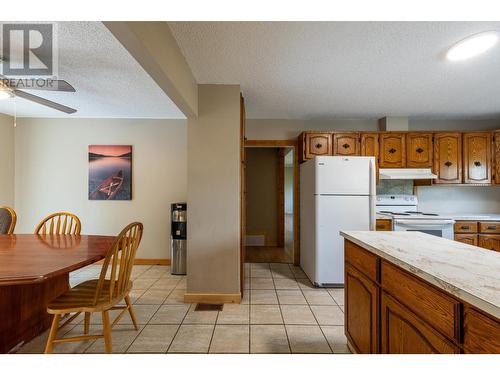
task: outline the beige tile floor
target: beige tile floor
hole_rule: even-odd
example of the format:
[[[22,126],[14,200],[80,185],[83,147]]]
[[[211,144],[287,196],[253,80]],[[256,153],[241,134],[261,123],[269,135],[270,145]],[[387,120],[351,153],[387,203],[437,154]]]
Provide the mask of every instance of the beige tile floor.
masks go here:
[[[331,289],[315,288],[300,268],[288,264],[268,263],[247,263],[246,270],[245,292],[242,304],[225,304],[222,312],[212,311],[202,312],[194,310],[195,305],[182,302],[186,286],[186,277],[171,275],[168,266],[135,266],[132,275],[134,285],[131,296],[140,326],[138,331],[134,330],[128,314],[112,329],[113,353],[349,353],[344,332],[343,289]],[[56,344],[53,350],[57,353],[104,353],[104,340],[91,340],[82,342]],[[92,265],[70,274],[70,285],[75,285],[85,280],[99,277],[100,265]],[[48,331],[21,347],[18,353],[43,353]],[[61,331],[60,335],[70,336],[83,334],[83,323],[80,317]],[[91,333],[102,331],[101,314],[93,314],[91,321]],[[111,317],[116,316],[117,311],[111,311]]]

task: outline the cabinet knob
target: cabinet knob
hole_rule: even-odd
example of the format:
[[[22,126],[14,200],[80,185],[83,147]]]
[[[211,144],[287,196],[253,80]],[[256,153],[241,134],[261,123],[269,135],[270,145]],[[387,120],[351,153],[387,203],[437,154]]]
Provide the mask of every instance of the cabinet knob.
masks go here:
[[[466,229],[470,229],[470,226],[460,226],[462,227],[460,228],[465,230]]]
[[[453,163],[449,161],[448,161],[444,163],[445,166],[450,167]]]
[[[314,146],[319,149],[320,148],[323,146],[319,143],[318,143]]]
[[[424,151],[422,148],[418,148],[417,147],[416,152],[420,154],[421,153]]]
[[[474,165],[477,167],[481,166],[481,162],[480,161],[476,161],[475,160]]]
[[[396,149],[392,148],[391,149],[390,148],[388,152],[392,154],[396,152]]]
[[[341,146],[346,149],[350,147],[350,145],[346,143]]]

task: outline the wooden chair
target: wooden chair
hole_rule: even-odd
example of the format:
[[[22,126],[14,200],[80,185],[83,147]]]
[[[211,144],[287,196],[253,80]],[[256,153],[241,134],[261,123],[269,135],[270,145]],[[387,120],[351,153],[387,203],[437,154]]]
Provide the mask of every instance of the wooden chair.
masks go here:
[[[13,234],[16,224],[17,220],[17,216],[15,211],[11,208],[6,206],[0,206],[0,234]]]
[[[38,224],[35,230],[35,234],[40,234],[44,235],[47,234],[51,235],[66,234],[74,234],[79,235],[81,230],[81,223],[79,219],[76,215],[68,212],[57,212],[46,217]]]
[[[47,309],[48,313],[54,315],[46,346],[45,353],[51,353],[55,343],[79,341],[93,339],[104,338],[105,342],[106,353],[112,353],[111,328],[121,319],[124,313],[128,311],[136,331],[138,327],[129,295],[132,285],[130,278],[136,252],[142,238],[143,228],[142,223],[134,222],[125,227],[115,240],[105,258],[99,279],[86,281],[69,290],[49,303]],[[56,337],[58,330],[73,320],[82,312],[85,312],[84,329],[84,335],[57,339]],[[90,315],[93,311],[102,313],[103,335],[89,335]],[[122,310],[110,325],[109,310]],[[64,324],[59,327],[61,315],[75,313]],[[127,306],[115,306],[124,299]]]

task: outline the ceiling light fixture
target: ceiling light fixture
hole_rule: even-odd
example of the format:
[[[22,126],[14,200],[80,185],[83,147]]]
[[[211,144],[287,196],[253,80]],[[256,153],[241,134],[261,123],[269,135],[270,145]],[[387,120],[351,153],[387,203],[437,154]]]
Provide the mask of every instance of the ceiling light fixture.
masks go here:
[[[495,31],[488,31],[476,34],[466,38],[460,41],[451,47],[448,51],[446,56],[448,60],[453,61],[459,61],[474,57],[488,50],[494,46],[499,40],[499,33]]]

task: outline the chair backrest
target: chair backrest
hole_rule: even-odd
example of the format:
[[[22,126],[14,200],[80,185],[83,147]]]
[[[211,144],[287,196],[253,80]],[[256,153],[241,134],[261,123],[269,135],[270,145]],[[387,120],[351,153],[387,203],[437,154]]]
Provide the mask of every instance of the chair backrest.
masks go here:
[[[81,223],[78,217],[72,213],[66,212],[57,212],[46,217],[38,224],[35,230],[35,234],[47,234],[51,235],[64,234],[74,234],[79,235],[81,230]]]
[[[5,206],[0,206],[0,234],[12,234],[14,231],[17,219],[17,216],[15,212],[12,208]]]
[[[143,229],[143,223],[135,222],[126,226],[116,238],[106,256],[101,271],[95,294],[94,304],[104,301],[104,296],[109,296],[109,302],[120,296],[125,292],[130,279],[136,253],[142,237]],[[105,278],[109,275],[108,279]],[[109,288],[107,291],[105,288]]]

